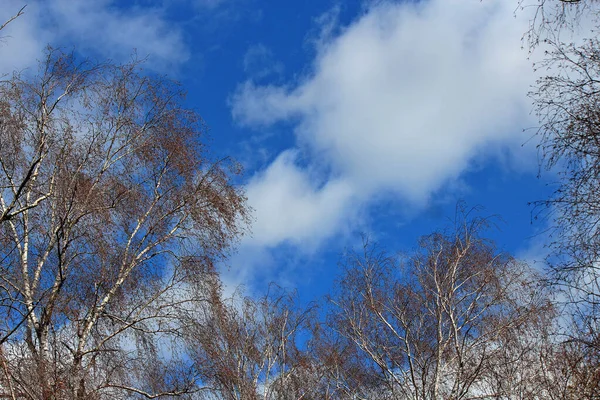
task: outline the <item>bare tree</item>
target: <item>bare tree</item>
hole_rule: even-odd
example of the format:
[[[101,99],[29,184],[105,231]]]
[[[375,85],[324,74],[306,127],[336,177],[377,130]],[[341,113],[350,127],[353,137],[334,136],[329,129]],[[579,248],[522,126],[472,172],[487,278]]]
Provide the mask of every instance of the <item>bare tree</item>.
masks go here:
[[[476,394],[482,398],[496,398],[505,394],[486,391],[485,378],[495,370],[504,335],[534,319],[547,304],[537,284],[537,280],[527,266],[496,250],[493,244],[480,236],[487,223],[486,219],[471,217],[467,213],[458,218],[453,230],[445,233],[435,233],[421,239],[418,251],[406,257],[402,263],[366,242],[361,254],[352,253],[348,256],[338,290],[331,300],[334,306],[329,317],[329,326],[355,346],[367,361],[362,364],[370,378],[367,387],[352,389],[362,398],[421,399],[468,399]],[[517,359],[503,360],[514,364]]]
[[[541,355],[541,369],[544,373],[542,386],[550,399],[592,398],[598,396],[597,381],[598,371],[596,367],[600,351],[600,263],[600,198],[597,193],[600,182],[599,110],[600,44],[595,31],[599,25],[600,2],[589,0],[559,2],[546,0],[538,2],[536,16],[529,36],[535,40],[534,45],[543,39],[547,49],[544,60],[537,65],[538,70],[547,71],[548,75],[539,80],[530,94],[541,125],[537,133],[540,140],[539,151],[545,167],[559,171],[554,194],[547,200],[534,203],[542,210],[547,212],[552,226],[550,247],[553,251],[548,259],[550,270],[549,283],[561,291],[561,328],[553,343],[547,343]],[[576,43],[565,32],[578,31],[589,38]],[[591,22],[591,31],[582,32]]]
[[[219,282],[215,281],[211,300],[204,309],[204,315],[192,320],[187,335],[190,351],[202,381],[211,389],[204,392],[206,398],[247,400],[262,399],[306,399],[311,387],[306,385],[306,381],[299,381],[303,376],[302,371],[308,368],[304,354],[298,347],[298,336],[305,332],[307,322],[311,315],[313,307],[301,310],[295,302],[295,296],[271,284],[267,294],[257,299],[242,296],[238,291],[230,299],[223,299]]]
[[[183,316],[206,300],[205,293],[196,289],[214,261],[226,255],[232,243],[241,235],[248,216],[243,193],[229,181],[240,169],[228,159],[210,160],[202,143],[204,128],[198,114],[182,107],[183,92],[176,83],[142,75],[139,62],[127,65],[93,64],[49,48],[35,78],[21,78],[18,74],[0,86],[0,250],[2,288],[7,295],[1,305],[3,335],[13,334],[4,345],[1,358],[5,373],[0,382],[3,397],[36,399],[84,399],[138,396],[150,398],[185,393],[195,389],[195,379],[190,368],[184,368],[186,358],[164,357],[165,346],[176,350]]]
[[[576,336],[584,343],[600,352],[600,332],[598,323],[600,299],[600,198],[597,190],[600,183],[600,151],[599,140],[600,124],[599,119],[600,43],[595,36],[582,44],[566,43],[556,40],[546,41],[552,48],[541,66],[548,68],[553,74],[539,80],[531,94],[541,125],[538,134],[541,140],[539,147],[541,155],[548,169],[555,168],[560,172],[557,189],[551,199],[536,203],[550,212],[554,227],[552,247],[554,251],[551,263],[554,281],[564,289],[565,297],[570,304],[569,313],[574,321],[566,335],[571,339]]]
[[[316,366],[311,381],[311,386],[314,390],[311,399],[354,399],[381,398],[381,381],[372,371],[372,362],[348,336],[339,334],[337,322],[330,316],[328,321],[323,322],[316,322],[311,331],[311,338],[307,351]]]

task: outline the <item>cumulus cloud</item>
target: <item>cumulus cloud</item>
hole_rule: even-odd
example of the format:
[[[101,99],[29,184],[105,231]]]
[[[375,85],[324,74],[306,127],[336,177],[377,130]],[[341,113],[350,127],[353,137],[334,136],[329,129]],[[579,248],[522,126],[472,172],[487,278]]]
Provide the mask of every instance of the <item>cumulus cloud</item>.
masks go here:
[[[294,243],[314,244],[328,237],[343,225],[343,219],[351,212],[356,195],[352,186],[343,179],[331,179],[322,185],[314,184],[319,181],[309,172],[303,169],[297,164],[297,153],[293,151],[285,151],[267,169],[254,176],[248,185],[247,192],[251,207],[255,210],[256,221],[253,225],[254,234],[250,241],[254,244],[267,246],[286,241]]]
[[[535,79],[526,52],[521,51],[521,37],[527,26],[527,15],[514,16],[514,5],[502,0],[427,0],[420,2],[379,2],[353,23],[341,29],[339,34],[319,43],[310,73],[299,81],[280,85],[260,85],[250,80],[241,84],[231,98],[233,117],[238,123],[258,129],[282,121],[294,121],[297,147],[310,156],[308,164],[328,171],[321,186],[310,185],[310,171],[290,162],[287,151],[248,183],[248,194],[258,213],[254,236],[271,246],[286,240],[302,240],[313,235],[325,237],[335,234],[342,226],[350,209],[368,205],[375,194],[389,193],[410,204],[425,204],[432,193],[461,176],[475,159],[489,153],[492,158],[500,146],[515,152],[525,140],[521,129],[528,124],[530,106],[525,94]]]

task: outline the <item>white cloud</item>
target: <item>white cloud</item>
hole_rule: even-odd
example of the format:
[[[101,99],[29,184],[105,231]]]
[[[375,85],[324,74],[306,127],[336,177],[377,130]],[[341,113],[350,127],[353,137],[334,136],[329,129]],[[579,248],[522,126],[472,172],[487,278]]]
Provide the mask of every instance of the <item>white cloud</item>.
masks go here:
[[[246,187],[251,206],[255,211],[256,221],[253,225],[253,235],[249,242],[255,245],[269,246],[285,241],[295,243],[312,244],[317,243],[335,233],[343,224],[343,220],[351,211],[356,195],[353,187],[347,181],[331,179],[322,186],[315,185],[315,176],[299,167],[297,163],[297,153],[290,151],[282,153],[267,169],[254,177]]]
[[[10,35],[4,46],[0,48],[2,55],[0,65],[1,71],[10,71],[34,65],[44,47],[49,44],[68,48],[74,48],[87,55],[101,59],[109,58],[117,62],[130,61],[132,53],[136,51],[139,58],[149,57],[146,67],[162,71],[176,67],[188,59],[189,54],[180,29],[174,22],[167,19],[161,8],[147,7],[131,7],[125,10],[118,8],[112,0],[87,1],[83,0],[55,0],[47,1],[30,1],[25,10],[25,14],[9,25],[3,34]],[[7,5],[0,8],[0,21],[17,11],[23,4],[16,0],[7,0]]]
[[[117,8],[112,0],[97,0],[92,2],[83,0],[54,0],[46,4],[46,10],[58,28],[60,40],[66,40],[76,37],[79,45],[114,59],[121,60],[130,56],[134,48],[140,57],[150,56],[150,62],[165,68],[171,65],[177,65],[187,59],[189,55],[183,41],[181,33],[173,22],[165,20],[160,9],[148,7],[123,10]]]
[[[241,84],[232,97],[232,114],[238,123],[259,128],[281,121],[297,121],[295,132],[298,147],[311,156],[309,164],[329,170],[332,177],[319,187],[310,185],[310,174],[288,160],[286,153],[250,182],[247,193],[258,212],[254,235],[263,243],[274,245],[285,240],[304,240],[315,235],[323,238],[333,235],[347,220],[348,204],[365,206],[376,193],[390,193],[413,205],[426,203],[432,193],[456,179],[468,168],[473,159],[502,146],[515,151],[525,141],[521,129],[528,124],[530,106],[525,94],[534,78],[527,52],[521,50],[521,37],[527,26],[527,16],[513,17],[514,5],[502,0],[430,0],[421,2],[379,3],[371,8],[357,21],[341,30],[340,35],[319,43],[311,73],[299,82],[280,86],[260,85],[250,81]]]

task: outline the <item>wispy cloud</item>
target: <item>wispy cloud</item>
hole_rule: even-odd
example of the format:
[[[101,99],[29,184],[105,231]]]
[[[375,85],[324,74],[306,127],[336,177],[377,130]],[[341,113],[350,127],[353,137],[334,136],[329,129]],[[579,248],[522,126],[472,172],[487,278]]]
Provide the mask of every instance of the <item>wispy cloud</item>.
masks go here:
[[[54,46],[72,47],[85,54],[103,59],[108,58],[118,62],[129,60],[134,52],[141,58],[148,58],[147,67],[162,71],[175,68],[188,59],[189,51],[184,41],[182,33],[176,24],[168,20],[162,8],[134,6],[125,9],[119,8],[113,0],[86,1],[82,0],[29,1],[25,14],[8,27],[7,33],[11,37],[1,49],[0,66],[3,70],[19,69],[33,65],[45,45],[50,44]],[[22,1],[8,0],[0,10],[0,20],[23,6]]]
[[[223,5],[224,4],[228,2],[228,0],[192,0],[193,3],[198,7],[213,9]]]
[[[251,78],[255,80],[260,80],[269,77],[277,77],[281,75],[284,68],[283,63],[276,60],[271,50],[262,43],[258,43],[249,47],[244,56],[243,63],[244,70],[248,75]]]

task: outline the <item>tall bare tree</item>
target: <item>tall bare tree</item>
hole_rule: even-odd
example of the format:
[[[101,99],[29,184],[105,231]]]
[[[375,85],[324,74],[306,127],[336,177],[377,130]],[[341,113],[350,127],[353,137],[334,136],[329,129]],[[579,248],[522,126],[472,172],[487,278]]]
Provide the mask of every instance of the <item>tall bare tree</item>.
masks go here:
[[[600,181],[600,124],[599,120],[600,44],[594,32],[590,32],[591,37],[580,43],[564,42],[558,34],[545,40],[550,49],[540,67],[546,68],[551,74],[540,79],[531,92],[536,112],[541,122],[538,134],[540,141],[540,154],[548,169],[557,169],[559,174],[556,191],[550,199],[537,203],[550,211],[554,229],[551,246],[554,251],[550,260],[553,274],[553,281],[561,287],[570,306],[568,310],[573,323],[565,333],[567,340],[577,339],[600,354],[600,326],[597,321],[600,316],[600,199],[598,192]],[[597,2],[582,1],[579,7],[585,7],[584,11],[597,14],[600,9]]]
[[[232,243],[242,234],[248,216],[243,193],[231,183],[231,176],[239,173],[239,167],[229,159],[211,160],[203,144],[204,126],[198,114],[181,106],[184,94],[178,84],[159,77],[144,76],[137,61],[127,65],[93,64],[49,48],[34,78],[16,76],[0,85],[0,261],[2,288],[7,295],[0,307],[4,335],[13,334],[3,348],[4,375],[0,381],[2,397],[38,399],[70,399],[117,398],[135,395],[151,398],[194,391],[195,377],[180,371],[193,371],[183,367],[187,359],[164,356],[164,346],[177,348],[182,316],[206,300],[205,292],[196,289],[214,261],[225,256]]]
[[[457,219],[454,229],[447,232],[435,233],[421,239],[418,251],[405,257],[402,262],[366,242],[361,254],[351,253],[344,264],[344,272],[339,284],[339,289],[331,299],[333,306],[329,319],[329,326],[358,350],[366,360],[363,365],[371,379],[366,379],[367,387],[351,388],[354,396],[361,398],[420,399],[467,399],[476,395],[491,398],[503,397],[505,393],[490,392],[484,382],[488,376],[496,370],[504,336],[536,318],[548,306],[533,272],[508,255],[497,251],[493,245],[481,236],[488,220],[465,215]],[[503,362],[514,363],[519,360],[503,358]]]

